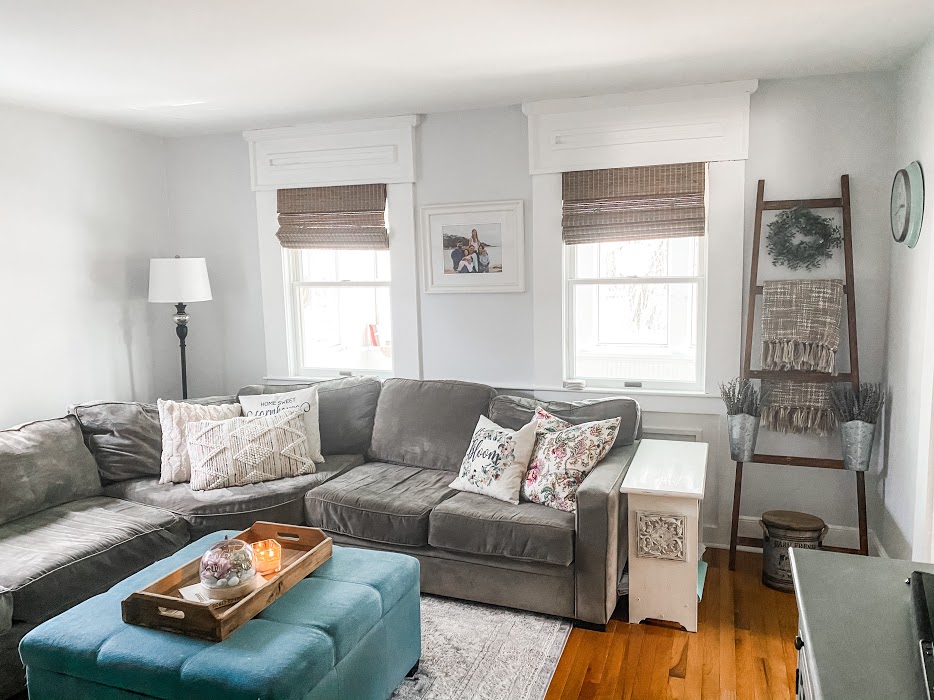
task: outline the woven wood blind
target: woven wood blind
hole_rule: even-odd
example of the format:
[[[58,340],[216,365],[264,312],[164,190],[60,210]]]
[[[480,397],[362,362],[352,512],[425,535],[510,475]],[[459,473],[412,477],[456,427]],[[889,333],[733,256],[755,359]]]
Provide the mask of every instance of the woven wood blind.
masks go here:
[[[680,164],[567,172],[563,173],[563,241],[567,244],[636,240],[675,237],[703,236],[705,232],[705,213],[706,163],[687,163]]]
[[[386,184],[361,185],[284,189],[277,191],[279,229],[276,235],[281,245],[286,248],[297,249],[341,249],[374,250],[389,249],[389,240],[385,220]]]

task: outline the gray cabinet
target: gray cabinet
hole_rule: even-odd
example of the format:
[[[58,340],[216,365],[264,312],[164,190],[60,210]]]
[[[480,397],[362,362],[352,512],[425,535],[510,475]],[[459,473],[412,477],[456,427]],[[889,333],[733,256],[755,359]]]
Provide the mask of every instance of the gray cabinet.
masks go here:
[[[934,565],[821,551],[792,549],[790,554],[799,616],[797,700],[872,700],[925,698],[920,658],[911,616],[909,587],[905,582],[913,570],[934,572]]]

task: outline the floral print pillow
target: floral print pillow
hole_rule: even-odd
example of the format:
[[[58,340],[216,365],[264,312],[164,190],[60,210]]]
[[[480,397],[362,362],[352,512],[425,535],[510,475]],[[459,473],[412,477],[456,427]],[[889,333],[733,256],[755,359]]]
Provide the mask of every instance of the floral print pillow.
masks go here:
[[[528,467],[536,437],[537,421],[533,420],[517,431],[500,427],[484,416],[480,416],[457,478],[449,485],[452,489],[485,495],[518,505],[521,486]]]
[[[536,411],[537,438],[527,473],[522,485],[521,498],[563,511],[576,512],[576,492],[589,473],[606,455],[613,446],[620,424],[620,418],[573,425],[554,416],[539,406]]]

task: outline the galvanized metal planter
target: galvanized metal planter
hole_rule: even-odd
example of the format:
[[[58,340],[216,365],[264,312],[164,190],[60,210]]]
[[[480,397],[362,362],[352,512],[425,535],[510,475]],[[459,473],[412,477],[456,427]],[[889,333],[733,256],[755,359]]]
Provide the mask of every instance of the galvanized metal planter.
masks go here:
[[[751,460],[754,453],[760,421],[760,417],[746,414],[727,415],[728,421],[729,439],[731,459],[735,461],[747,462]]]
[[[870,465],[873,442],[876,425],[862,421],[849,421],[841,425],[841,434],[844,465],[846,469],[856,471],[868,471]]]

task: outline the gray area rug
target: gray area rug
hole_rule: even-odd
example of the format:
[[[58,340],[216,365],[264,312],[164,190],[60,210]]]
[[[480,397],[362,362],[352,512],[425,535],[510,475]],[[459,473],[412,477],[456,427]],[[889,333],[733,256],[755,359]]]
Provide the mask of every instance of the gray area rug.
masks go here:
[[[417,677],[405,680],[392,696],[392,700],[541,700],[545,695],[572,626],[568,620],[502,608],[424,595],[421,600],[422,656]]]

